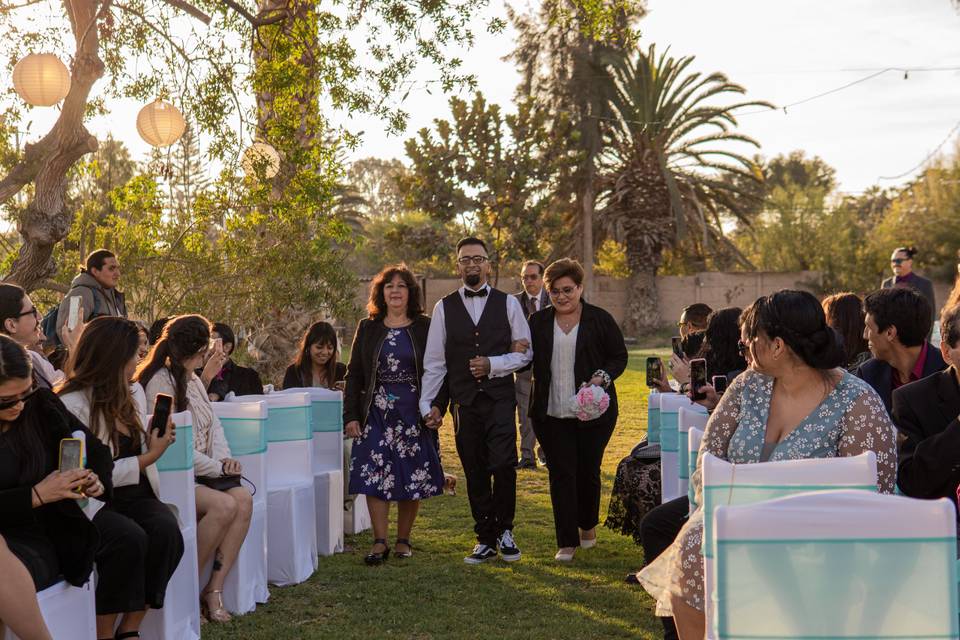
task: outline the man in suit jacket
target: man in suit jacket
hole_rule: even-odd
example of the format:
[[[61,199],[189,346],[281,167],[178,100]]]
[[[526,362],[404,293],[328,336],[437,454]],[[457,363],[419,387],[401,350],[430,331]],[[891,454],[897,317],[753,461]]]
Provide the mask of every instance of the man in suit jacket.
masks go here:
[[[957,504],[957,489],[960,484],[960,374],[960,306],[944,310],[941,320],[942,339],[940,351],[945,361],[951,365],[947,370],[901,387],[893,393],[893,418],[899,432],[898,486],[905,495],[917,498],[935,499],[945,497]]]
[[[881,288],[886,289],[900,287],[909,287],[920,293],[929,303],[933,314],[936,315],[937,309],[933,284],[930,280],[916,274],[913,270],[913,258],[917,252],[913,247],[901,247],[894,250],[891,259],[891,266],[894,276],[883,280]],[[928,336],[932,335],[932,326],[931,332]]]
[[[536,469],[538,463],[546,464],[541,448],[537,446],[536,437],[528,413],[532,380],[532,368],[516,374],[516,389],[521,447],[521,456],[517,469]],[[538,261],[528,260],[523,264],[521,275],[523,290],[515,295],[519,301],[528,319],[534,313],[551,305],[549,296],[543,285],[544,265]]]
[[[938,350],[925,339],[932,325],[932,310],[927,300],[912,288],[891,288],[875,291],[864,299],[865,323],[865,337],[873,357],[858,368],[855,374],[870,384],[882,399],[887,410],[891,411],[893,391],[906,384],[926,377],[943,370],[947,366]]]

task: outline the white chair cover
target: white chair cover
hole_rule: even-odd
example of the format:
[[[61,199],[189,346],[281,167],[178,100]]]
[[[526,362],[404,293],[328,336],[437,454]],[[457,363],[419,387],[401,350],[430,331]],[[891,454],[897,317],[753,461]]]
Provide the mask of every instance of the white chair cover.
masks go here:
[[[675,394],[658,392],[657,390],[651,389],[648,396],[647,424],[648,444],[658,444],[661,442],[660,425],[660,406],[661,398],[667,395],[677,395]]]
[[[345,533],[353,535],[371,529],[372,523],[368,509],[365,495],[359,494],[350,497],[344,512],[344,527]]]
[[[233,456],[241,463],[244,477],[256,487],[253,496],[253,509],[250,526],[236,562],[227,576],[224,585],[224,605],[231,613],[242,614],[253,611],[258,603],[265,603],[269,598],[267,579],[267,473],[266,469],[268,408],[265,402],[219,402],[214,404],[214,411],[220,420]],[[209,575],[210,565],[203,570],[205,575]],[[243,487],[252,490],[245,481]]]
[[[689,431],[693,428],[704,429],[709,417],[706,410],[699,405],[695,405],[696,409],[689,407],[680,407],[678,414],[678,456],[679,460],[678,479],[678,485],[679,495],[688,494],[689,480],[692,472],[690,468],[689,441]]]
[[[690,428],[688,434],[688,457],[690,478],[695,473],[698,467],[698,461],[699,451],[702,440],[704,434],[703,430],[696,428]],[[697,506],[694,487],[692,483],[688,483],[688,487],[689,513],[693,513]]]
[[[79,640],[96,640],[96,627],[95,596],[93,579],[81,587],[75,587],[64,581],[57,583],[38,593],[37,598],[41,613],[53,639],[68,638]],[[0,625],[0,640],[21,640],[9,628]]]
[[[707,636],[710,640],[716,639],[716,577],[714,563],[714,514],[717,507],[750,504],[799,493],[837,489],[852,489],[877,492],[876,454],[871,451],[854,457],[807,459],[733,465],[706,452],[699,461],[702,467],[704,515],[703,522],[703,544],[705,597]]]
[[[281,394],[306,393],[310,396],[312,408],[313,471],[316,502],[317,530],[317,543],[319,556],[330,555],[343,549],[343,419],[343,401],[341,392],[317,387],[307,387],[284,390]]]
[[[660,394],[660,424],[662,504],[681,496],[679,478],[680,458],[679,411],[681,407],[695,412],[700,407],[692,402],[685,394]]]
[[[800,494],[750,505],[719,507],[716,511],[717,623],[719,639],[773,638],[792,639],[820,638],[873,638],[877,639],[958,638],[958,629],[955,507],[946,499],[930,501],[856,491],[842,490]]]

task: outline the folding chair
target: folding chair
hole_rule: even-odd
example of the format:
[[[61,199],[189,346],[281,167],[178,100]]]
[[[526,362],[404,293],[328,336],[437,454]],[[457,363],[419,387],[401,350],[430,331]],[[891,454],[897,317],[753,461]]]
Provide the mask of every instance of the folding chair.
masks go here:
[[[709,417],[705,409],[699,405],[694,405],[698,408],[680,407],[678,414],[678,456],[679,460],[678,481],[678,495],[688,494],[689,480],[691,475],[689,449],[689,431],[693,428],[704,429]]]
[[[696,411],[701,408],[690,400],[686,395],[678,394],[661,394],[660,405],[660,423],[662,504],[681,496],[679,479],[680,461],[679,409],[685,408],[691,411]]]
[[[52,638],[69,638],[79,640],[96,640],[95,590],[92,579],[80,587],[75,587],[64,581],[59,582],[38,593],[37,598],[41,613]],[[17,636],[0,622],[0,640],[20,640]]]

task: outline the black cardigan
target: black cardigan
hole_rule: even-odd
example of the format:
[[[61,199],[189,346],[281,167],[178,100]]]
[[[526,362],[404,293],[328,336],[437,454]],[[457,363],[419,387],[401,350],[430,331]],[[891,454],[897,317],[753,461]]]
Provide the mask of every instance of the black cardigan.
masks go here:
[[[576,386],[589,381],[597,370],[603,370],[610,376],[611,382],[606,390],[610,397],[610,406],[604,414],[595,420],[583,424],[584,427],[609,426],[616,421],[618,410],[616,388],[613,381],[623,373],[627,365],[628,355],[621,330],[611,315],[600,307],[583,302],[577,338],[574,370]],[[535,420],[544,421],[547,417],[550,384],[552,377],[551,364],[553,345],[553,336],[556,312],[552,306],[533,314],[530,318],[533,354],[533,382],[529,415]]]
[[[381,320],[362,319],[359,323],[354,337],[349,364],[347,368],[343,419],[344,425],[355,420],[364,425],[376,382],[377,361],[382,344],[387,334],[388,329]],[[419,314],[406,329],[411,338],[416,356],[418,396],[422,385],[422,379],[424,368],[424,355],[431,318]],[[444,413],[449,401],[446,380],[432,404]]]
[[[312,380],[304,382],[299,368],[295,363],[288,366],[285,372],[281,389],[304,388],[312,386]],[[347,368],[342,362],[337,362],[335,367],[334,384],[345,379]]]
[[[92,571],[95,554],[99,545],[99,534],[76,500],[63,500],[36,508],[32,507],[32,484],[0,491],[0,536],[6,528],[40,522],[56,550],[61,574],[71,585],[80,586],[86,583]],[[23,411],[39,412],[39,421],[45,426],[45,461],[42,478],[59,467],[59,445],[62,438],[70,437],[73,431],[84,431],[86,438],[87,467],[95,472],[104,486],[104,493],[99,499],[109,503],[113,492],[112,478],[113,462],[110,450],[75,417],[69,412],[57,396],[47,389],[39,389],[29,401]]]

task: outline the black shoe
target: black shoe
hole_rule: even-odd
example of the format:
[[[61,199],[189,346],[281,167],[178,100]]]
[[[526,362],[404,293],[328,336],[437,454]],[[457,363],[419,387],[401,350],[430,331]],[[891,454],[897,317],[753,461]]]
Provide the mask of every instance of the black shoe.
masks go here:
[[[386,539],[375,539],[373,544],[383,544],[385,548],[383,551],[378,553],[372,552],[365,556],[364,561],[368,566],[375,566],[380,565],[387,561],[390,554],[390,548],[386,546]]]
[[[512,531],[508,529],[504,531],[498,539],[497,546],[503,560],[509,562],[518,561],[521,557],[521,553],[513,538]]]
[[[408,539],[396,538],[395,544],[394,557],[399,559],[403,559],[412,557],[412,547]],[[396,547],[400,545],[407,546],[408,550],[404,552],[397,551]]]
[[[517,463],[516,468],[517,470],[526,469],[537,469],[537,464],[532,460],[527,459],[523,459]]]
[[[497,550],[485,544],[478,543],[474,548],[471,554],[463,559],[466,564],[481,564],[497,557]]]

